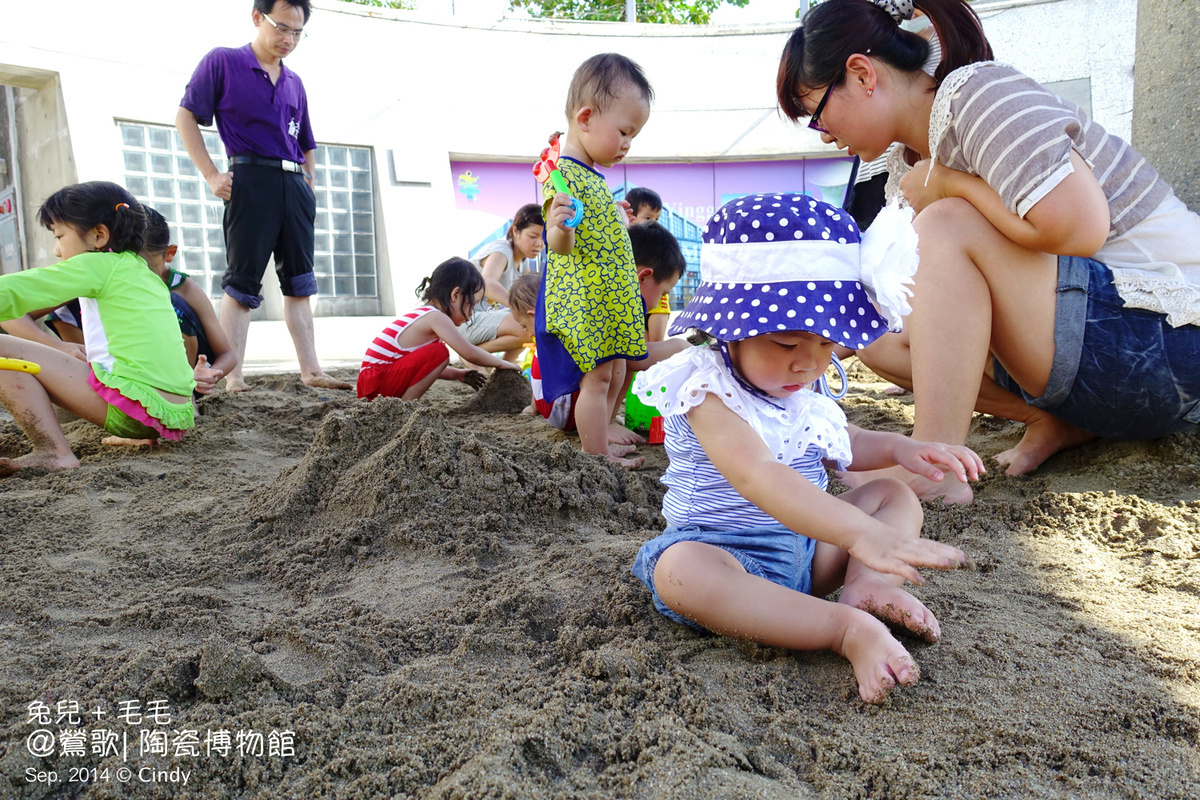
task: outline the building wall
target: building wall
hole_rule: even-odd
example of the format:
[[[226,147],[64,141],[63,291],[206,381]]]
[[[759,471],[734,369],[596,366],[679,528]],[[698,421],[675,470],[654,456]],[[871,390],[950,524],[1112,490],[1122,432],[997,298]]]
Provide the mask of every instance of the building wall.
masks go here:
[[[384,314],[410,306],[414,284],[448,254],[465,253],[489,227],[457,208],[453,161],[503,160],[531,164],[551,131],[563,128],[565,88],[575,65],[595,52],[619,51],[641,62],[657,91],[650,121],[634,147],[627,169],[652,169],[654,162],[703,163],[710,174],[734,168],[718,162],[834,156],[811,131],[782,122],[774,111],[774,77],[778,56],[794,24],[705,28],[591,23],[503,22],[486,29],[424,19],[415,13],[385,11],[329,0],[316,0],[308,38],[287,63],[307,84],[318,142],[366,146],[374,152],[378,243]],[[122,180],[121,143],[115,119],[171,125],[184,87],[198,59],[213,46],[240,46],[253,38],[249,0],[205,0],[203,4],[141,0],[112,0],[99,15],[92,0],[58,0],[51,20],[35,3],[6,9],[0,32],[0,83],[28,73],[52,75],[55,88],[22,95],[27,120],[40,119],[42,127],[26,136],[22,196],[26,218],[43,196],[72,180]],[[1043,81],[1089,80],[1095,118],[1118,135],[1129,136],[1136,0],[1058,0],[1044,3],[982,3],[977,5],[998,54]],[[47,263],[52,244],[48,233],[27,224],[29,266]],[[716,200],[705,198],[671,200],[682,208],[705,208]]]

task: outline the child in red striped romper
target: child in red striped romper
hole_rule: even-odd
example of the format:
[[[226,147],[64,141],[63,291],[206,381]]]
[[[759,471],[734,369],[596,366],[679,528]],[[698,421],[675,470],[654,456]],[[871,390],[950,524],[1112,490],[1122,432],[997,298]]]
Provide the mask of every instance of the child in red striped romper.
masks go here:
[[[451,258],[441,264],[416,289],[423,304],[393,321],[368,346],[357,381],[357,396],[368,401],[383,396],[412,400],[420,398],[437,379],[462,381],[478,390],[486,376],[474,370],[449,367],[448,346],[471,363],[503,369],[520,369],[516,364],[506,361],[469,343],[457,327],[470,318],[476,304],[484,296],[484,282],[480,273],[471,262],[461,258]]]

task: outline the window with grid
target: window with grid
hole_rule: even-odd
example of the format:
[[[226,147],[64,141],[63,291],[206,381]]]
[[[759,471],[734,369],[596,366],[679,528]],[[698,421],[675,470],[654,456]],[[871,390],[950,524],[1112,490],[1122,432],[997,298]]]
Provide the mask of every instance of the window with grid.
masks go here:
[[[225,270],[223,202],[212,196],[173,127],[120,121],[118,125],[121,135],[126,186],[135,197],[158,210],[170,224],[179,250],[174,266],[192,277],[214,297],[221,295],[221,277]],[[319,144],[316,151],[316,238],[314,272],[321,296],[371,298],[378,296],[375,243],[372,158],[368,148]],[[229,169],[218,134],[212,131],[202,131],[206,147],[219,171]]]

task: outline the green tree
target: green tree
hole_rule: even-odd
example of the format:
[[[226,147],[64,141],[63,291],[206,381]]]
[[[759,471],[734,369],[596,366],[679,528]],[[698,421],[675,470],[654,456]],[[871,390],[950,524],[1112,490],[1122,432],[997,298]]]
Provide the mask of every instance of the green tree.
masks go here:
[[[625,0],[510,0],[510,9],[522,9],[534,18],[551,18],[579,20],[625,21]],[[637,22],[664,24],[707,24],[713,11],[724,3],[743,8],[750,0],[637,0],[636,5]]]
[[[414,10],[416,6],[416,0],[342,0],[345,2],[349,2],[363,5],[400,10]]]

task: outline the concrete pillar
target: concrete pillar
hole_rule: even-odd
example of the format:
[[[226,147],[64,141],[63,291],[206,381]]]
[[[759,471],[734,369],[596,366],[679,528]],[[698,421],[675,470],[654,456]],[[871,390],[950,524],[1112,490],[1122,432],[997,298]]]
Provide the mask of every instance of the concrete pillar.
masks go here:
[[[1196,40],[1200,27],[1200,3],[1195,0],[1138,0],[1133,116],[1132,121],[1132,145],[1151,162],[1189,208],[1200,212],[1200,43]]]

